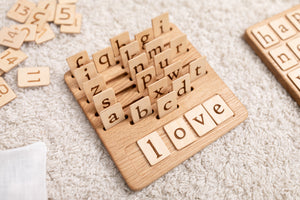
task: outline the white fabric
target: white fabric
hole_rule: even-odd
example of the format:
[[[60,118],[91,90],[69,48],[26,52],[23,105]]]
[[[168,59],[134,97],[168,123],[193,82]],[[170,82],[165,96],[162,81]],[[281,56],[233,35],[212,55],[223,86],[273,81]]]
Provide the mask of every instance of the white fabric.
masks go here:
[[[47,199],[46,182],[46,147],[43,142],[39,142],[27,146],[8,150],[4,151],[0,151],[0,200],[43,200]]]

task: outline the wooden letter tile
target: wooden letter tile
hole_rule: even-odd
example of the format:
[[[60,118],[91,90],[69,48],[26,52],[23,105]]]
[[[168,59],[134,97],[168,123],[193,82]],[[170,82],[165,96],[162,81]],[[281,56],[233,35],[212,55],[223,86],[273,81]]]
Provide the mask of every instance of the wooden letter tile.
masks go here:
[[[74,74],[74,70],[84,65],[89,63],[90,61],[90,59],[86,51],[82,51],[74,55],[67,58],[66,60],[69,66],[72,73],[73,74]],[[96,61],[95,64],[96,66]]]
[[[115,93],[113,89],[114,88],[109,88],[94,96],[93,97],[94,104],[97,111],[99,113],[103,110],[116,103],[116,98]]]
[[[129,32],[124,32],[110,39],[111,46],[115,56],[116,58],[119,54],[120,55],[119,49],[129,43],[130,43],[130,41]]]
[[[209,132],[211,130],[216,127],[216,125],[212,118],[209,115],[202,105],[201,104],[184,114],[185,117],[189,123],[193,128],[197,134],[198,136],[202,136]]]
[[[83,82],[90,80],[95,77],[97,76],[97,72],[95,66],[93,62],[89,62],[91,63],[86,64],[81,67],[74,70],[74,76],[77,81],[79,88],[83,89]]]
[[[50,84],[50,78],[49,67],[27,67],[25,68],[18,68],[18,87],[28,87],[41,86],[45,86]]]
[[[82,15],[78,13],[75,14],[75,19],[73,24],[71,25],[63,25],[63,23],[60,27],[60,32],[65,33],[80,33],[81,31],[81,25],[82,19]]]
[[[107,130],[115,125],[119,123],[125,119],[125,115],[121,105],[120,103],[117,103],[107,108],[99,113],[104,127]]]
[[[187,38],[186,34],[182,34],[184,35],[181,35],[175,38],[170,41],[170,47],[172,50],[172,58],[176,57],[182,54],[187,52]]]
[[[83,82],[83,89],[87,97],[87,99],[91,102],[93,101],[93,97],[101,92],[105,89],[106,89],[106,83],[103,76],[101,74],[97,74],[97,76],[87,81]]]
[[[164,129],[166,132],[171,141],[177,150],[180,150],[190,144],[196,140],[196,138],[192,129],[191,128],[183,118],[184,117],[181,117],[171,122],[164,126]]]
[[[138,91],[141,93],[152,83],[155,82],[156,78],[155,74],[155,70],[153,66],[150,67],[136,74],[136,83]]]
[[[0,68],[3,72],[7,72],[9,71],[23,61],[28,57],[25,53],[20,50],[16,50],[9,48],[8,49],[1,53],[0,56]]]
[[[286,70],[294,66],[298,63],[297,59],[294,55],[289,49],[289,48],[285,46],[281,46],[277,48],[272,50],[269,52],[271,56],[278,65],[282,70]]]
[[[145,48],[147,56],[149,61],[153,59],[155,55],[156,55],[162,52],[164,49],[163,39],[162,38],[158,38],[156,39],[155,39],[145,44]]]
[[[12,28],[4,27],[3,27],[0,32],[0,45],[7,46],[5,47],[10,47],[15,49],[19,49],[23,43],[26,36],[26,33],[24,32],[18,31]]]
[[[178,78],[182,75],[182,61],[180,60],[172,64],[165,68],[164,69],[164,74],[168,79],[169,83],[170,83]]]
[[[148,115],[152,114],[152,109],[150,100],[149,96],[146,96],[141,99],[130,105],[129,109],[130,109],[131,116],[134,124],[135,123],[136,123],[143,118],[147,117]]]
[[[113,66],[116,64],[115,58],[111,47],[107,47],[107,48],[101,50],[92,55],[94,63],[95,63],[96,68],[99,73],[105,71],[108,67]]]
[[[47,23],[47,21],[49,14],[44,8],[34,8],[32,12],[30,14],[27,20],[26,19],[26,24],[30,24],[37,25],[37,32],[41,32],[44,27]]]
[[[219,95],[215,95],[215,96],[203,103],[203,105],[207,111],[216,123],[219,124],[226,120],[227,119],[233,116],[233,112]]]
[[[154,39],[153,30],[152,28],[149,28],[135,35],[135,38],[137,42],[138,40],[141,49],[143,50],[145,49],[144,46],[145,44]]]
[[[300,68],[298,68],[294,70],[289,73],[288,76],[293,82],[295,84],[299,91],[300,91]]]
[[[168,81],[167,77],[163,77],[165,78],[160,79],[157,81],[148,86],[148,93],[152,103],[156,102],[156,100],[168,93],[169,90],[168,85]]]
[[[148,135],[137,141],[137,143],[139,147],[145,156],[151,166],[155,165],[156,164],[170,155],[170,152],[165,144],[157,132],[152,132],[152,133]]]
[[[11,101],[16,98],[16,95],[15,94],[2,77],[0,77],[0,108]]]
[[[298,58],[299,60],[300,58],[300,37],[296,38],[288,42],[287,44],[289,47],[294,53]]]
[[[155,38],[161,35],[162,34],[170,31],[170,28],[169,17],[168,13],[165,13],[152,19],[152,25],[154,36]]]
[[[72,25],[74,23],[75,19],[76,10],[76,6],[72,4],[57,4],[56,11],[56,13],[54,23],[57,24],[67,24]]]
[[[38,44],[40,44],[53,39],[55,38],[55,35],[53,31],[48,23],[46,23],[41,31],[42,32],[37,33],[36,36],[35,42]]]
[[[296,34],[296,30],[293,27],[288,21],[285,17],[281,17],[281,18],[274,20],[270,22],[270,25],[273,29],[279,36],[282,40],[288,39]]]
[[[169,93],[162,97],[157,100],[157,105],[158,115],[161,119],[164,116],[177,109],[177,95],[175,91],[173,91]]]
[[[164,51],[163,52],[156,55],[153,60],[154,60],[154,64],[156,71],[157,76],[162,75],[160,74],[164,74],[164,68],[168,66],[172,63],[172,50],[170,49],[168,49]]]
[[[287,16],[290,21],[298,30],[299,32],[300,30],[300,9],[298,9],[292,12],[287,14]]]
[[[136,78],[136,74],[147,68],[149,66],[147,57],[145,53],[143,53],[135,57],[128,61],[129,71],[131,77],[134,82]]]
[[[128,68],[128,61],[132,59],[135,56],[139,54],[140,50],[140,49],[139,45],[137,41],[134,41],[120,48],[120,53],[123,67],[124,66],[127,70]]]
[[[275,33],[272,30],[268,25],[263,25],[263,26],[256,28],[252,30],[252,33],[263,47],[266,48],[268,48],[280,42],[279,41],[279,40]]]
[[[50,22],[54,21],[56,8],[57,4],[56,0],[42,0],[38,2],[38,6],[36,7],[41,8],[42,8],[48,12],[49,14],[47,20],[49,22]]]
[[[19,25],[14,25],[10,27],[16,30],[16,31],[25,32],[26,34],[24,41],[35,41],[36,35],[37,25],[27,24],[17,24]]]
[[[193,81],[202,76],[206,74],[206,70],[208,66],[208,64],[206,60],[206,57],[204,56],[199,58],[198,58],[190,63],[189,65],[189,69],[191,81]]]
[[[8,12],[7,15],[7,17],[21,23],[24,23],[30,14],[31,12],[35,7],[35,3],[32,2],[27,0],[18,0]]]
[[[176,91],[177,96],[179,97],[185,94],[190,92],[191,91],[191,87],[190,74],[188,74],[190,73],[186,74],[179,78],[173,81],[172,84],[173,91]]]

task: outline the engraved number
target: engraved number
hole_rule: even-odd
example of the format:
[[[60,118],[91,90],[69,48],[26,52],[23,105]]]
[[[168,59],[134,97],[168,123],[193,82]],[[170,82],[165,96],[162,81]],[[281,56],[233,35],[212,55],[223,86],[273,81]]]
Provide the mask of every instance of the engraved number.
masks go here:
[[[151,146],[151,147],[155,153],[158,159],[161,155],[162,157],[162,154],[159,154],[157,150],[152,143],[150,139],[146,142]]]
[[[58,18],[61,20],[66,20],[70,18],[70,13],[69,12],[65,12],[65,10],[69,10],[69,8],[61,8],[61,14],[67,15],[65,16],[67,17],[62,17]]]
[[[11,57],[6,59],[8,62],[8,64],[14,64],[14,62],[19,58],[17,57]],[[3,59],[12,53],[10,51],[6,51],[8,52],[3,56],[0,58],[1,59]]]
[[[38,72],[30,72],[26,73],[30,75],[31,74],[40,74],[40,70],[36,71]],[[38,80],[28,80],[28,82],[40,82],[40,78],[36,79]]]
[[[21,15],[26,16],[28,13],[30,9],[29,7],[23,5],[23,9],[21,11],[20,8],[21,4],[18,3],[17,8],[16,6],[15,12]],[[19,9],[19,13],[18,11]]]
[[[38,13],[35,13],[33,17],[34,21],[31,22],[31,24],[38,24],[36,22],[40,21],[40,18],[37,18],[38,15],[45,15],[45,13],[40,12],[36,12]]]
[[[0,97],[3,95],[7,94],[9,90],[8,89],[6,85],[2,84],[0,86],[0,95],[1,93]]]

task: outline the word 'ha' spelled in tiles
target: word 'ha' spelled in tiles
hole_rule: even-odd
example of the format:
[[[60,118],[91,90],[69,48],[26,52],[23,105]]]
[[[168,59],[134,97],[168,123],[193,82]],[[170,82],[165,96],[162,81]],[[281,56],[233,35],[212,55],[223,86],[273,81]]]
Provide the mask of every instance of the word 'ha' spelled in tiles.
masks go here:
[[[295,69],[299,67],[300,51],[300,5],[298,5],[277,15],[267,19],[257,24],[250,27],[246,30],[245,37],[246,40],[263,61],[278,80],[287,90],[300,106],[300,90],[292,79],[289,74],[293,74],[292,71],[296,71]]]
[[[16,95],[15,94],[2,77],[0,77],[0,108],[11,101],[16,98]]]
[[[50,78],[49,67],[25,67],[23,68],[19,68],[18,71],[18,86],[21,87],[30,87],[41,86],[45,86],[50,84]]]

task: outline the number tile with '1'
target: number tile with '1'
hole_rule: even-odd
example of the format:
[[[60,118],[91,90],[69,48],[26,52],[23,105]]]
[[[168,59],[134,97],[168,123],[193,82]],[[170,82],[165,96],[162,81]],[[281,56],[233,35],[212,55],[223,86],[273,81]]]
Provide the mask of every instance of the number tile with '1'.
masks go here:
[[[18,71],[18,86],[21,87],[27,87],[42,86],[49,85],[50,81],[49,67],[28,67],[24,68],[19,68]]]

